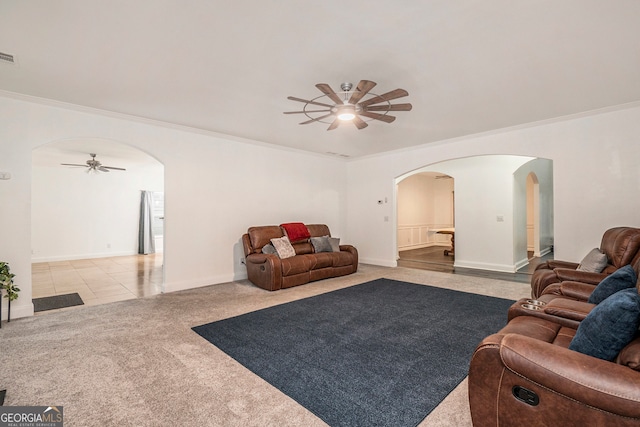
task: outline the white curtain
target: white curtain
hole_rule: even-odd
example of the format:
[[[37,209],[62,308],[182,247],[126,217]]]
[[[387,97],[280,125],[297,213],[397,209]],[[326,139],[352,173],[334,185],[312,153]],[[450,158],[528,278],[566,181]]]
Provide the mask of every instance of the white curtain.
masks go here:
[[[139,229],[139,243],[138,254],[148,254],[155,253],[155,241],[153,229],[153,195],[151,191],[142,191],[141,195]]]

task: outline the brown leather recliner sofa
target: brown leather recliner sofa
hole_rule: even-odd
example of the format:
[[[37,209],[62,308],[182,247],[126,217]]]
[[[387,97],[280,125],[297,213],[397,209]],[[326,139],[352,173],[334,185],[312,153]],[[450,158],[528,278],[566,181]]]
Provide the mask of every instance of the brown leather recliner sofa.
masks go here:
[[[592,284],[574,281],[564,281],[559,283],[555,283],[547,286],[539,296],[534,299],[547,303],[555,299],[557,303],[562,299],[566,299],[587,302],[597,286]],[[630,264],[634,271],[635,271],[636,277],[640,277],[640,258],[636,257],[634,264]],[[614,277],[609,274],[604,277]],[[617,272],[621,272],[623,270],[618,269]]]
[[[637,338],[624,348],[614,361],[607,361],[574,351],[568,348],[577,330],[554,321],[531,316],[524,315],[515,317],[499,332],[484,339],[477,348],[471,361],[468,382],[470,408],[474,427],[517,426],[640,426],[640,338]]]
[[[323,224],[306,224],[310,237],[291,242],[296,255],[288,258],[281,258],[276,254],[263,253],[263,248],[270,243],[272,239],[278,239],[286,235],[285,228],[275,225],[250,227],[242,239],[248,278],[253,284],[270,291],[301,285],[313,281],[356,273],[358,266],[358,253],[356,248],[351,245],[339,245],[339,251],[325,252],[315,252],[310,239],[316,237],[331,236],[328,226]]]
[[[601,311],[589,320],[600,319],[584,329],[599,331],[601,340],[596,336],[587,334],[589,342],[606,349],[614,348],[613,343],[616,339],[619,345],[608,358],[598,358],[569,348],[581,325],[594,311],[598,305],[561,296],[546,294],[542,300],[525,298],[513,304],[508,311],[508,324],[497,333],[487,337],[476,348],[470,364],[468,384],[470,408],[474,427],[494,426],[640,426],[640,334],[638,330],[640,279],[627,290],[634,295],[632,305],[614,308],[634,315],[636,323],[631,325],[627,340],[616,338],[609,340],[615,330],[624,329],[626,320],[621,320],[621,311]],[[600,303],[605,308],[607,298]]]
[[[544,293],[557,293],[561,283],[567,281],[584,283],[595,286],[607,276],[625,265],[635,263],[640,257],[640,229],[631,227],[615,227],[606,231],[603,235],[599,250],[607,256],[608,263],[600,273],[589,272],[577,270],[579,263],[557,260],[550,260],[538,265],[532,276],[531,283],[531,296],[536,299]]]

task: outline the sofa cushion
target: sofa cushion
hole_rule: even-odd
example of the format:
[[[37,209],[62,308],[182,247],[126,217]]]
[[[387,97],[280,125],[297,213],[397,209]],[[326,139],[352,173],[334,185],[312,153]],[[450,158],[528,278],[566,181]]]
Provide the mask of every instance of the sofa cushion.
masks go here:
[[[288,237],[290,242],[296,242],[302,240],[309,239],[310,235],[309,231],[305,224],[298,222],[293,222],[291,223],[285,223],[280,225],[285,231]]]
[[[303,240],[293,243],[292,241],[292,245],[297,255],[312,254],[313,252],[313,247],[310,242],[309,240]]]
[[[599,283],[588,298],[588,302],[594,304],[598,304],[603,301],[608,297],[623,289],[631,288],[636,286],[637,277],[635,272],[631,265],[627,265],[617,270],[608,276]]]
[[[310,269],[310,263],[307,255],[298,255],[281,260],[281,269],[283,277],[287,276],[291,276],[303,273],[308,273]]]
[[[271,239],[273,245],[277,252],[278,256],[282,259],[290,258],[296,255],[295,251],[289,240],[286,236],[282,236],[284,237]]]
[[[333,260],[329,253],[317,253],[315,254],[304,255],[309,258],[308,259],[311,270],[323,269],[324,268],[329,268],[333,266]]]
[[[640,324],[640,296],[635,287],[619,291],[607,298],[595,307],[580,324],[570,344],[569,349],[598,358],[611,361],[619,354],[621,350],[633,340]]]
[[[251,245],[254,251],[261,249],[265,245],[269,243],[272,238],[278,238],[284,236],[282,229],[278,226],[259,226],[255,227],[250,227],[247,233],[249,237]]]
[[[310,239],[314,249],[314,253],[329,252],[333,252],[332,246],[329,240],[329,236],[324,236],[320,237],[311,237]]]
[[[332,252],[328,254],[332,257],[332,263],[333,267],[339,267],[352,265],[353,261],[351,254],[347,252]]]
[[[582,271],[600,273],[606,267],[608,260],[606,254],[602,253],[598,248],[594,248],[585,256],[579,265],[577,269],[578,270]]]
[[[311,237],[319,237],[328,235],[330,236],[331,234],[329,229],[327,225],[325,224],[306,224],[307,228],[309,231]]]

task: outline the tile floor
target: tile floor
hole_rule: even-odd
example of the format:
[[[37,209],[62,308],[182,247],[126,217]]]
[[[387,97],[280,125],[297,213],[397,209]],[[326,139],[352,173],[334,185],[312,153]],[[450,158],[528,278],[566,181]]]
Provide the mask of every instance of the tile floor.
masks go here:
[[[32,276],[33,298],[43,297],[77,292],[83,300],[85,305],[94,305],[152,295],[160,293],[163,280],[163,274],[162,269],[163,257],[162,253],[146,255],[138,255],[91,259],[36,263],[32,264]],[[37,313],[42,314],[50,313],[57,310],[51,310]]]

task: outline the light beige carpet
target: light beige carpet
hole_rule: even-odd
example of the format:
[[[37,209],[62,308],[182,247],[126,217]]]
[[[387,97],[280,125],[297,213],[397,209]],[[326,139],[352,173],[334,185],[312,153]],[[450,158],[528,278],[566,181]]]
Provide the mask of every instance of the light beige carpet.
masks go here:
[[[203,426],[320,426],[327,425],[290,398],[255,375],[192,331],[191,327],[383,277],[516,300],[530,295],[529,284],[402,268],[389,268],[361,265],[357,274],[322,281],[275,292],[264,291],[245,281],[228,283],[191,290],[95,306],[82,306],[5,323],[0,331],[0,389],[7,389],[5,405],[58,405],[64,407],[65,426],[156,426],[160,425]],[[465,380],[422,422],[419,426],[471,426]]]

